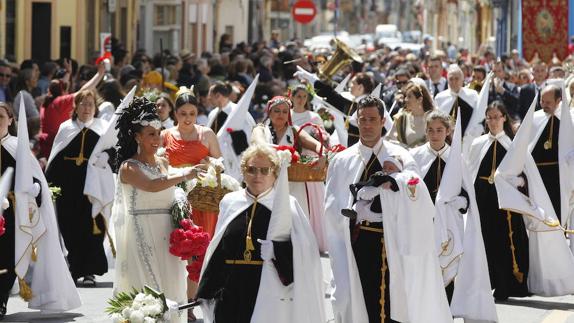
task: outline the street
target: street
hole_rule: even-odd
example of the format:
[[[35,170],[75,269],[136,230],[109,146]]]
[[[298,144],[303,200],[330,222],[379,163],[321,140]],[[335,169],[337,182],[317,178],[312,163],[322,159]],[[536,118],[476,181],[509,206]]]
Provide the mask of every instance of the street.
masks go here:
[[[107,300],[112,294],[113,269],[105,275],[98,278],[98,284],[96,288],[86,288],[80,287],[79,290],[83,304],[80,308],[65,314],[41,314],[36,311],[29,310],[24,302],[18,296],[13,296],[8,303],[8,311],[3,323],[22,322],[44,322],[48,323],[65,322],[109,322],[109,318],[104,311],[107,305]],[[574,295],[548,298],[540,297],[532,297],[521,299],[512,299],[503,303],[497,303],[496,307],[500,323],[574,323]],[[331,304],[326,297],[325,306],[330,323],[333,319]],[[322,258],[324,276],[329,275],[329,264],[327,258]],[[197,323],[202,323],[201,312],[198,308],[195,312],[198,319]],[[455,323],[462,323],[463,319],[456,319]]]

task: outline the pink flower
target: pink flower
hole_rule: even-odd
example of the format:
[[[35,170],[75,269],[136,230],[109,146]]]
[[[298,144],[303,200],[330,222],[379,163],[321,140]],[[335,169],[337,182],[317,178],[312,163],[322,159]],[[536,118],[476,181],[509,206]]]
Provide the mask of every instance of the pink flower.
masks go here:
[[[413,177],[411,177],[407,183],[407,185],[411,186],[415,186],[420,182],[419,178]]]
[[[4,217],[0,215],[0,236],[2,236],[5,232],[5,221]]]
[[[233,131],[233,129],[231,128],[226,128],[226,130],[228,133],[232,133]]]

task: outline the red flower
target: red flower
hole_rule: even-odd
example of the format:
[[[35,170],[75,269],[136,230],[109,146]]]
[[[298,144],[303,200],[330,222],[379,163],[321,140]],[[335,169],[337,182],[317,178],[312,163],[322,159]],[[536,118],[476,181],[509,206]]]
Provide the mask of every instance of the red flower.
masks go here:
[[[204,259],[204,255],[202,255],[195,258],[192,263],[186,266],[186,269],[188,273],[188,278],[194,282],[198,282],[200,277],[201,270],[203,263]]]
[[[228,133],[232,133],[234,130],[231,128],[226,128],[226,130]]]
[[[183,228],[185,230],[190,230],[193,226],[193,221],[192,223],[191,219],[185,218],[181,220],[180,223],[181,228]]]
[[[420,182],[419,178],[413,177],[411,177],[407,183],[407,185],[411,186],[415,186]]]
[[[330,151],[336,153],[340,152],[346,149],[346,147],[340,144],[336,144],[331,147]]]
[[[0,236],[2,236],[5,232],[5,221],[4,217],[0,215]]]
[[[203,256],[209,244],[210,238],[209,234],[203,231],[201,227],[194,226],[189,219],[185,219],[179,222],[184,226],[191,225],[186,229],[181,229],[181,228],[173,230],[170,235],[170,243],[169,252],[173,255],[179,257],[183,260],[187,260],[193,257]]]
[[[281,151],[289,151],[291,154],[291,163],[297,163],[299,160],[299,156],[294,147],[285,145],[281,145],[276,147],[276,150]]]

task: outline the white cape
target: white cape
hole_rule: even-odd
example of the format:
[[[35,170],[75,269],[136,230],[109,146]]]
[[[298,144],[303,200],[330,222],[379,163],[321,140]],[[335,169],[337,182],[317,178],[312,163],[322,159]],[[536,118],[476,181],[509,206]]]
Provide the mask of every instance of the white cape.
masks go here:
[[[534,104],[532,104],[511,146],[507,149],[507,153],[498,168],[495,175],[495,182],[500,208],[509,210],[522,214],[526,227],[529,231],[529,268],[528,283],[529,291],[535,294],[543,296],[560,296],[574,293],[574,257],[568,248],[564,234],[560,227],[546,225],[558,220],[537,168],[527,146],[531,138]],[[507,181],[507,177],[518,176],[522,172],[526,174],[529,196],[527,197]]]
[[[30,163],[26,170],[28,174],[39,180],[41,184],[41,190],[42,204],[38,211],[45,230],[38,240],[34,243],[37,248],[37,259],[34,263],[29,260],[30,252],[31,236],[22,230],[16,230],[16,245],[28,245],[23,254],[16,253],[16,259],[21,257],[23,261],[16,265],[16,270],[19,276],[27,273],[29,267],[24,265],[26,261],[33,267],[31,274],[31,287],[33,296],[29,303],[29,308],[50,312],[58,312],[71,310],[81,306],[80,298],[63,255],[58,226],[51,198],[50,190],[40,166],[30,153]],[[2,140],[2,145],[16,160],[17,137],[8,136]],[[17,195],[16,204],[28,205],[29,202],[36,203],[25,193]],[[17,161],[17,167],[23,167],[23,165]]]
[[[388,257],[390,277],[391,318],[403,322],[452,322],[434,246],[434,237],[432,221],[434,211],[429,216],[426,210],[435,210],[425,185],[418,185],[419,201],[427,205],[418,212],[405,211],[412,206],[403,186],[405,179],[415,176],[417,169],[416,163],[404,148],[381,140],[375,147],[383,145],[376,157],[380,162],[390,156],[399,156],[403,163],[405,171],[397,177],[401,190],[397,192],[384,191],[381,200],[384,212],[385,242]],[[358,182],[364,168],[360,156],[362,144],[359,142],[334,157],[328,171],[326,201],[326,237],[336,286],[332,298],[335,323],[367,323],[368,319],[359,276],[351,244],[348,218],[341,215],[341,209],[350,207],[352,200],[348,185]],[[420,213],[426,215],[419,218]]]
[[[290,237],[293,245],[293,262],[294,282],[288,286],[284,286],[280,281],[278,275],[265,275],[265,272],[276,272],[273,262],[265,261],[255,307],[251,323],[266,323],[270,322],[285,323],[299,322],[314,323],[326,321],[323,305],[322,272],[318,249],[314,236],[308,221],[295,199],[290,196],[290,206],[292,218]],[[226,195],[220,203],[220,213],[213,238],[208,247],[202,269],[203,274],[229,223],[254,202],[243,189]],[[215,300],[203,300],[202,307],[205,323],[214,323],[214,316]],[[272,211],[275,192],[274,188],[273,191],[257,201]],[[292,301],[285,301],[285,299],[292,299]]]

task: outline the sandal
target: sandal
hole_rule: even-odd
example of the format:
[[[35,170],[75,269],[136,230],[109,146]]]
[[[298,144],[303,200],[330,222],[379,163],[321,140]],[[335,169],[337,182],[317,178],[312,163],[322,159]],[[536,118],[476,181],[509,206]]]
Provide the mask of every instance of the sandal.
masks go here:
[[[84,287],[96,287],[96,283],[95,276],[93,275],[88,275],[83,278],[83,282],[82,283]]]

